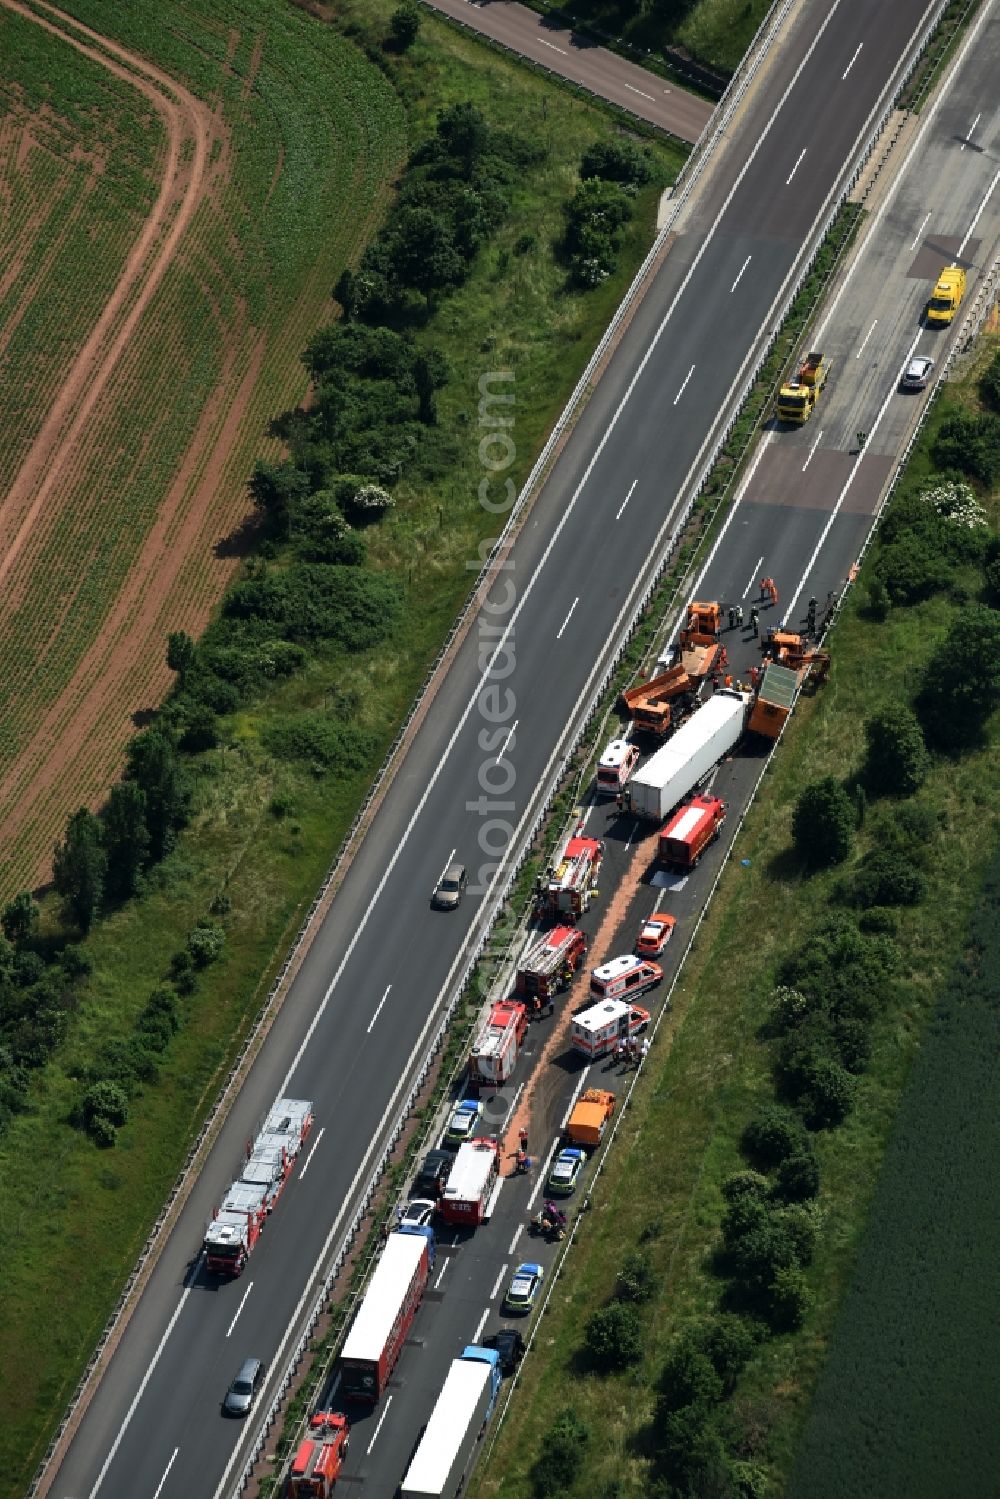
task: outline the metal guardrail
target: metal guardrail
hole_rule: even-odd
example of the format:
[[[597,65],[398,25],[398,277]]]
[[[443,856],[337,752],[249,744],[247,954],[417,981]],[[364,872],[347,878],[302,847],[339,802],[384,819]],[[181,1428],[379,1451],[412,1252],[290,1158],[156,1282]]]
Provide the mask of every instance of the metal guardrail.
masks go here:
[[[294,966],[312,939],[315,918],[350,866],[355,842],[395,773],[395,764],[441,668],[470,625],[477,600],[491,580],[498,560],[511,543],[557,448],[575,416],[594,375],[611,348],[674,224],[764,59],[770,39],[795,0],[775,0],[744,68],[738,71],[714,115],[720,117],[706,140],[699,141],[678,178],[683,190],[671,202],[672,210],[597,346],[530,473],[503,530],[483,564],[465,606],[453,626],[348,831],[270,989],[256,1025],[250,1031],[150,1233],[29,1488],[27,1499],[39,1495],[51,1463],[141,1282],[162,1248],[161,1239],[175,1207],[189,1193],[193,1166],[238,1094],[244,1068],[261,1042]],[[551,763],[558,755],[555,771],[542,778],[543,791],[530,824],[523,822],[518,841],[519,849],[495,887],[490,907],[498,910],[525,860],[527,847],[546,814],[575,749],[673,555],[696,498],[719,451],[737,421],[749,391],[777,336],[777,329],[748,355],[728,426],[719,431],[698,472],[688,484],[689,499],[641,593],[634,599],[631,619],[620,634],[621,645],[592,674]],[[787,309],[840,205],[858,179],[882,131],[891,105],[883,102],[852,177],[829,194],[827,212],[778,293],[771,311]],[[439,1048],[451,1016],[486,939],[484,931],[467,963],[396,1126],[391,1145],[377,1164],[348,1234],[353,1236]],[[911,66],[897,86],[898,93],[912,72],[949,0],[942,0],[914,44]],[[282,1383],[285,1393],[329,1292],[323,1291]],[[258,1447],[240,1483],[241,1490],[259,1453]],[[344,1260],[340,1251],[336,1270],[326,1279],[329,1287]]]

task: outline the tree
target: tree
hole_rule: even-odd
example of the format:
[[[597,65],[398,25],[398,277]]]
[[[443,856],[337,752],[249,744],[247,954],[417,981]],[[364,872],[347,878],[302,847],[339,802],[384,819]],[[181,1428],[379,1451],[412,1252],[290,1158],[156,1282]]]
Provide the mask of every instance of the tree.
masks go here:
[[[832,775],[805,786],[796,803],[792,820],[792,834],[797,851],[813,866],[824,866],[841,862],[850,854],[853,844],[855,825],[855,814],[850,798],[841,783]]]
[[[64,839],[55,846],[53,863],[54,883],[72,917],[84,932],[88,931],[102,900],[107,869],[107,856],[103,847],[101,823],[87,808],[81,808],[70,817]]]
[[[196,968],[204,968],[216,961],[221,954],[225,943],[225,931],[218,923],[210,921],[201,921],[190,933],[187,940],[187,949]]]
[[[567,1406],[558,1414],[542,1440],[540,1454],[533,1467],[531,1476],[534,1494],[540,1499],[551,1499],[565,1492],[583,1466],[590,1437],[590,1430],[572,1408]]]
[[[128,1099],[125,1091],[120,1084],[109,1081],[99,1081],[89,1088],[83,1098],[81,1111],[85,1128],[98,1145],[107,1146],[114,1143],[116,1128],[126,1124],[128,1116]]]
[[[403,52],[409,49],[417,39],[420,30],[421,18],[419,9],[413,0],[404,0],[393,13],[390,19],[390,39],[396,49]]]
[[[279,463],[258,461],[249,482],[250,495],[254,503],[264,514],[274,534],[282,539],[288,536],[295,505],[308,495],[310,487],[308,475],[286,460]]]
[[[830,1056],[819,1054],[813,1061],[809,1069],[807,1085],[800,1096],[799,1105],[811,1127],[819,1129],[836,1127],[845,1119],[853,1106],[856,1087],[855,1080],[843,1065]]]
[[[464,168],[466,177],[471,175],[473,168],[489,149],[491,134],[489,123],[479,108],[469,100],[449,106],[439,116],[437,127],[437,136],[450,156],[460,162]]]
[[[459,285],[466,273],[466,265],[455,246],[453,228],[445,216],[425,207],[403,208],[396,216],[393,229],[395,267],[401,283],[422,292],[430,309],[438,292]]]
[[[190,811],[191,789],[187,774],[179,761],[173,740],[156,726],[133,736],[127,751],[126,779],[134,781],[146,796],[146,824],[149,834],[149,857],[156,863],[172,848],[176,830],[186,822]]]
[[[150,836],[146,821],[146,794],[134,781],[121,781],[112,788],[104,815],[103,839],[108,861],[108,888],[118,898],[128,898],[136,892],[139,878],[149,856]]]
[[[677,1340],[667,1357],[660,1378],[661,1395],[657,1407],[658,1418],[662,1420],[672,1412],[695,1405],[706,1411],[721,1399],[724,1391],[723,1382],[712,1360],[701,1344],[702,1340],[697,1331],[693,1329]]]
[[[29,891],[22,891],[5,906],[0,917],[0,927],[8,941],[15,945],[25,942],[37,927],[40,911]]]
[[[930,762],[919,720],[909,707],[899,702],[885,705],[865,721],[864,728],[867,750],[863,773],[866,784],[874,794],[912,795],[925,780]]]
[[[951,576],[951,568],[932,541],[917,533],[903,533],[898,540],[881,546],[876,561],[876,581],[881,581],[892,603],[903,605],[911,605],[946,587]]]
[[[778,1166],[785,1158],[804,1148],[806,1137],[801,1121],[788,1110],[777,1104],[772,1104],[764,1107],[744,1129],[741,1145],[745,1153],[766,1167]]]
[[[639,1315],[634,1306],[623,1302],[613,1302],[594,1312],[588,1320],[585,1332],[585,1348],[592,1366],[601,1372],[619,1371],[638,1361],[642,1357],[643,1331]]]
[[[724,1393],[730,1394],[741,1372],[751,1357],[759,1341],[759,1332],[754,1323],[743,1317],[727,1312],[716,1317],[708,1324],[703,1337],[703,1346],[723,1385]]]
[[[925,672],[924,684],[917,701],[918,714],[928,739],[948,750],[966,749],[979,739],[986,721],[1000,703],[1000,613],[980,604],[971,604],[960,612],[944,640],[932,655]]]
[[[168,634],[167,657],[168,668],[178,674],[182,687],[195,660],[196,652],[195,642],[187,632],[179,631]]]

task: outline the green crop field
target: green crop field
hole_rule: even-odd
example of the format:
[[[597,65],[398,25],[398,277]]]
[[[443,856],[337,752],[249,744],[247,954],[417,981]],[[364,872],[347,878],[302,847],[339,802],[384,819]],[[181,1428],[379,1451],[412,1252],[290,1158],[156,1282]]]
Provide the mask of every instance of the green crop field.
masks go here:
[[[996,1063],[1000,1050],[1000,861],[995,860],[987,875],[962,956],[949,978],[911,1075],[877,1187],[851,1287],[837,1325],[788,1491],[794,1499],[847,1499],[862,1494],[938,1499],[943,1495],[987,1495],[996,1491],[1000,1457],[1000,1435],[995,1417],[995,1377],[1000,1321],[995,1272],[996,1176],[1000,1150],[1000,1119],[995,1100]]]
[[[305,393],[300,352],[317,323],[330,316],[329,286],[374,223],[405,145],[404,115],[394,91],[356,48],[281,0],[210,0],[198,5],[135,3],[118,7],[80,0],[67,11],[165,72],[152,98],[112,71],[121,55],[61,20],[59,36],[42,27],[52,13],[39,2],[36,23],[0,7],[0,89],[10,110],[0,145],[0,192],[15,208],[3,217],[6,262],[0,275],[0,339],[7,377],[0,384],[4,489],[26,461],[37,464],[0,517],[0,533],[18,546],[4,557],[3,679],[0,683],[0,794],[7,832],[0,873],[3,894],[45,876],[54,836],[71,807],[98,797],[119,765],[132,714],[156,703],[168,684],[162,644],[169,628],[201,629],[231,572],[238,546],[226,544],[247,513],[245,483],[254,458],[275,449],[265,438],[268,419]],[[196,96],[181,117],[176,176],[159,247],[198,167],[195,135],[205,132],[205,156],[188,223],[154,282],[147,264],[76,387],[68,414],[82,413],[78,438],[40,432],[158,197],[166,160],[164,108],[177,108],[170,78]],[[93,377],[119,328],[128,335],[98,386]],[[146,276],[150,293],[133,327],[124,328]]]

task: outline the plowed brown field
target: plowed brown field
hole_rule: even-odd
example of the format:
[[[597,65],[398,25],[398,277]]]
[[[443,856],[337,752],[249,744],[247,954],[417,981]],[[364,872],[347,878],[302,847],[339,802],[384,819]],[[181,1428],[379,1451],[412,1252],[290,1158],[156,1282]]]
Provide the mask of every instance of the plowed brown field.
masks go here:
[[[53,844],[73,808],[99,804],[118,770],[137,715],[158,704],[169,684],[164,641],[173,628],[199,634],[227,583],[239,548],[221,544],[238,533],[247,511],[245,483],[254,458],[269,450],[263,435],[268,417],[299,398],[305,385],[298,352],[329,307],[329,286],[379,200],[387,176],[371,158],[393,142],[391,129],[375,140],[355,102],[355,141],[311,147],[316,210],[329,214],[353,198],[353,212],[329,224],[323,253],[267,296],[260,222],[275,194],[305,191],[297,122],[282,121],[273,83],[286,78],[288,37],[265,29],[267,7],[207,0],[203,22],[219,44],[216,65],[202,68],[201,98],[163,69],[42,0],[0,0],[0,72],[17,99],[17,68],[3,62],[4,15],[36,31],[39,46],[64,50],[91,83],[97,68],[127,90],[146,132],[148,212],[122,227],[127,216],[91,212],[103,180],[128,144],[111,118],[88,153],[73,136],[58,85],[42,109],[17,111],[0,125],[0,197],[18,205],[0,247],[0,375],[7,345],[41,309],[65,324],[65,340],[38,362],[20,399],[22,441],[0,470],[0,818],[3,828],[0,898],[48,879]],[[84,329],[66,251],[65,223],[85,223],[99,263],[121,257],[113,284]],[[240,151],[267,138],[252,186]],[[48,198],[39,189],[47,152],[54,189]],[[0,420],[9,420],[12,386],[1,388]],[[25,159],[35,162],[30,203],[25,204]],[[67,160],[72,162],[75,191],[59,192]],[[218,25],[221,14],[251,23],[249,31]],[[304,16],[285,24],[321,30]]]

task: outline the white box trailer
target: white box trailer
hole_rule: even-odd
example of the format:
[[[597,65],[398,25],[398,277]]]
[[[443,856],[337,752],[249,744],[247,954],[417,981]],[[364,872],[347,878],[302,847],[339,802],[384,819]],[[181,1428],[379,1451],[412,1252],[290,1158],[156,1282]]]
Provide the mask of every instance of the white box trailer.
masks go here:
[[[454,1360],[400,1489],[401,1499],[456,1499],[462,1488],[478,1439],[493,1410],[501,1382],[499,1355],[494,1350],[469,1344],[460,1358]]]
[[[646,764],[633,774],[625,793],[628,804],[636,815],[662,821],[702,780],[719,761],[736,746],[743,733],[751,700],[750,695],[725,688],[714,693]]]

